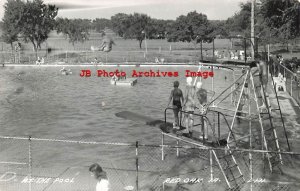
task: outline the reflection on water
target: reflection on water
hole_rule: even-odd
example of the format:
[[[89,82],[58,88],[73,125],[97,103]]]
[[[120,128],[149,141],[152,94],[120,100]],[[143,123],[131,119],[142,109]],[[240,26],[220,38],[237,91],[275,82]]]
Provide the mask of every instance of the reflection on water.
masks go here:
[[[52,138],[94,141],[125,142],[134,142],[138,140],[150,144],[156,144],[160,143],[160,131],[154,127],[146,126],[144,123],[131,121],[116,117],[115,113],[127,110],[148,116],[154,119],[163,119],[164,112],[174,80],[180,81],[180,88],[184,89],[185,80],[184,73],[185,67],[167,67],[159,68],[162,71],[179,71],[179,77],[139,78],[136,86],[132,87],[123,87],[110,85],[109,78],[101,78],[94,76],[87,78],[81,78],[79,75],[81,69],[91,69],[93,74],[96,74],[97,67],[72,67],[73,75],[59,75],[60,68],[50,67],[22,67],[8,68],[0,69],[0,102],[1,106],[0,111],[0,134],[6,136],[29,136],[43,138]],[[220,92],[232,82],[232,72],[221,70],[215,70],[215,88],[216,92]],[[145,71],[150,69],[157,70],[158,68],[152,67],[140,67],[134,69]],[[204,87],[211,88],[211,79],[204,80]],[[132,67],[125,67],[121,69],[130,75]],[[113,71],[117,68],[107,66],[106,70]],[[189,69],[197,71],[197,67],[189,67]]]

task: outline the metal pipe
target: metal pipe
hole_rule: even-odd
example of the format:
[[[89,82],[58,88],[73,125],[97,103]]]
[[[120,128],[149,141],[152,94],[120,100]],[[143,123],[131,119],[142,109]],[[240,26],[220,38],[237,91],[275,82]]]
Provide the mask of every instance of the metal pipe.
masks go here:
[[[162,143],[161,147],[162,153],[162,162],[164,159],[164,134],[162,131]]]
[[[249,149],[248,149],[230,148],[231,151],[249,152],[264,153],[271,153],[280,154],[295,155],[299,155],[300,157],[300,153],[296,152],[292,152],[282,151],[278,152],[278,151],[265,150]],[[174,136],[169,134],[164,133],[164,135],[168,136],[175,139],[179,139],[180,141],[188,143],[196,146],[200,148],[200,149],[207,150],[217,150],[228,151],[228,149],[226,148],[217,147],[213,147],[202,145],[197,142],[193,142],[177,137]],[[182,148],[189,148],[193,149],[193,147],[179,147]],[[166,147],[170,147],[172,148],[176,146],[173,146],[173,147],[166,145],[163,146]],[[162,145],[158,146],[161,147],[161,146]]]
[[[254,52],[255,46],[255,27],[254,29],[255,25],[254,15],[255,3],[257,1],[253,0],[252,0],[251,5],[251,42],[252,46],[251,47],[251,56],[253,61],[255,58],[255,50]]]
[[[214,76],[216,75],[213,75],[212,79],[211,77],[212,81],[212,90],[214,93]],[[212,74],[214,71],[212,66],[211,69]],[[214,100],[212,103],[213,107],[214,105]],[[213,99],[213,98],[214,97],[210,98]]]
[[[218,111],[218,140],[220,140],[220,113]]]
[[[139,189],[139,188],[138,178],[139,180],[138,176],[139,167],[138,163],[139,165],[138,156],[138,141],[136,141],[136,190],[138,191]]]
[[[32,171],[32,165],[31,150],[31,136],[29,136],[28,141],[29,141],[28,144],[28,152],[29,156],[27,157],[29,157],[28,161],[29,169],[29,179],[31,179]],[[32,185],[30,180],[29,185],[29,191],[33,190],[32,189]]]
[[[291,77],[291,95],[293,98],[293,74]]]
[[[213,163],[212,154],[212,150],[209,151],[210,155],[210,168],[211,176],[211,180],[213,180]]]
[[[179,140],[177,140],[176,143],[177,147],[176,152],[177,150],[176,154],[178,158],[179,156]],[[177,134],[177,136],[178,136],[178,135]]]
[[[244,80],[240,95],[239,94],[239,99],[237,103],[237,107],[236,107],[232,122],[231,127],[230,125],[230,130],[231,130],[228,135],[227,140],[228,143],[229,141],[229,137],[230,139],[231,132],[233,128],[237,114],[239,105],[242,97],[243,95],[244,90],[246,81],[247,81],[248,77],[248,76],[251,71],[250,70],[252,69],[249,69],[246,74],[245,80]]]

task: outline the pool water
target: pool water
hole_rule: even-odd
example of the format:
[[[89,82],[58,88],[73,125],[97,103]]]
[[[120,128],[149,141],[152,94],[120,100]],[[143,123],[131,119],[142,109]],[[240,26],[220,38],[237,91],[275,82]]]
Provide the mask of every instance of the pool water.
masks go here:
[[[132,87],[127,87],[115,86],[110,84],[110,78],[98,77],[96,75],[97,70],[115,71],[118,67],[97,67],[93,66],[89,67],[70,67],[73,73],[72,75],[61,75],[58,67],[10,67],[0,68],[0,128],[0,135],[5,136],[16,136],[21,137],[28,136],[51,139],[62,139],[86,141],[119,142],[133,143],[137,140],[144,144],[160,144],[161,140],[161,132],[157,127],[146,126],[144,122],[127,120],[115,116],[115,113],[122,111],[129,111],[150,117],[154,119],[164,119],[164,110],[167,106],[168,101],[175,79],[180,82],[179,88],[184,89],[186,79],[185,74],[186,69],[197,71],[198,67],[122,67],[118,69],[124,71],[129,75],[133,69],[140,71],[158,70],[163,71],[174,72],[178,71],[179,77],[144,77],[138,78],[137,84]],[[56,144],[60,147],[48,144],[50,146],[37,148],[38,154],[44,164],[51,164],[51,157],[59,158],[61,153],[69,151],[68,155],[63,155],[60,164],[69,165],[70,161],[76,157],[89,155],[93,152],[93,148],[83,149],[81,147],[70,149],[70,145],[66,144]],[[232,72],[228,70],[223,70],[215,69],[214,76],[216,95],[233,82],[232,77]],[[92,77],[80,77],[81,70],[85,70],[89,69],[92,73]],[[204,88],[211,89],[211,78],[203,79],[204,84]],[[120,159],[124,158],[124,152],[118,150]],[[102,160],[110,160],[109,156],[101,155]],[[57,153],[54,157],[50,154],[54,149]],[[225,104],[230,102],[230,97],[223,102]],[[172,111],[167,115],[172,118]],[[44,152],[49,153],[46,156]]]

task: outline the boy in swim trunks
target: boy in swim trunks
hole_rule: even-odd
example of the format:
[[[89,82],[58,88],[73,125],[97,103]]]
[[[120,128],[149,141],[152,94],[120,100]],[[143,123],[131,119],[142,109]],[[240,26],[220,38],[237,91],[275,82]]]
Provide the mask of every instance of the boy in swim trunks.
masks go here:
[[[182,90],[177,87],[179,87],[179,83],[180,82],[176,81],[174,83],[174,88],[171,92],[168,105],[167,108],[172,100],[173,100],[173,110],[174,114],[175,122],[173,125],[173,128],[179,129],[179,119],[178,114],[182,107],[182,104],[184,100]]]

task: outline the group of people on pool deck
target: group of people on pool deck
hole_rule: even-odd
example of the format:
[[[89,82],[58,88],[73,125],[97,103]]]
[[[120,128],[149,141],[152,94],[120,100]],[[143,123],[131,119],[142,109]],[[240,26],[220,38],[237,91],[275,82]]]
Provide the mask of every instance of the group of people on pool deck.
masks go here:
[[[201,86],[204,85],[200,81],[196,83],[196,88],[192,83],[193,79],[191,77],[187,77],[187,82],[186,89],[184,93],[184,95],[182,91],[179,87],[179,82],[177,81],[174,82],[174,88],[171,92],[168,105],[168,108],[172,100],[173,102],[173,109],[175,121],[173,124],[173,128],[178,129],[180,129],[179,124],[179,119],[178,115],[180,110],[184,110],[184,121],[186,128],[187,129],[182,130],[183,135],[184,134],[188,134],[191,138],[192,134],[192,128],[194,123],[193,119],[193,115],[196,109],[199,109],[199,113],[202,114],[205,112],[207,103],[207,91]],[[204,131],[207,132],[205,129],[206,129],[206,125],[204,125]],[[205,138],[207,138],[207,134],[205,132]]]

